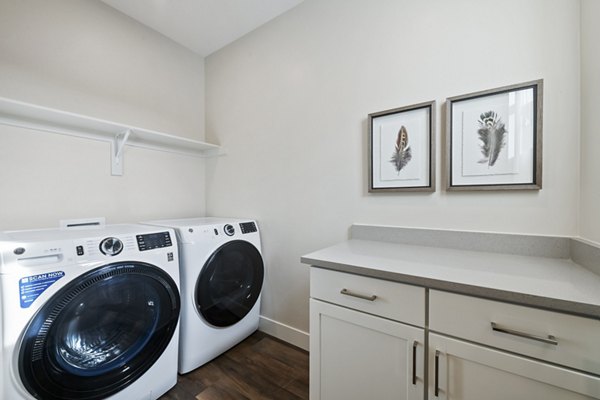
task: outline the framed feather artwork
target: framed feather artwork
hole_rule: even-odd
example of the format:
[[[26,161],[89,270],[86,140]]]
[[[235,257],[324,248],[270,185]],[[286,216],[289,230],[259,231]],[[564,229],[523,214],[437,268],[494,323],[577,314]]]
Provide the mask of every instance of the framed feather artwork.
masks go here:
[[[446,102],[446,146],[447,190],[453,191],[464,190],[540,190],[542,186],[542,122],[543,80],[537,80],[524,83],[448,98]]]
[[[374,113],[368,115],[369,137],[369,192],[387,192],[416,191],[431,192],[435,191],[435,101],[432,101]]]

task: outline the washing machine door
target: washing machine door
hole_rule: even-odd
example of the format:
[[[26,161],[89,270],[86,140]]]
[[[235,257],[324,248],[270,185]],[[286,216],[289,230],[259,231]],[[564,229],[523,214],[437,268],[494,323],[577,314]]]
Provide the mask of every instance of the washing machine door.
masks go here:
[[[263,283],[264,273],[264,266],[262,258],[256,247],[247,241],[239,240],[233,240],[223,245],[212,254],[203,267],[198,278],[195,291],[195,298],[198,311],[207,322],[218,327],[225,327],[233,325],[246,316],[256,303],[260,295]]]
[[[103,399],[120,391],[131,384],[152,366],[161,355],[171,340],[177,326],[180,308],[180,299],[176,283],[165,271],[149,264],[139,262],[110,264],[91,271],[73,280],[58,292],[37,312],[24,333],[19,354],[19,372],[24,386],[35,398],[47,400],[69,399],[88,400]]]

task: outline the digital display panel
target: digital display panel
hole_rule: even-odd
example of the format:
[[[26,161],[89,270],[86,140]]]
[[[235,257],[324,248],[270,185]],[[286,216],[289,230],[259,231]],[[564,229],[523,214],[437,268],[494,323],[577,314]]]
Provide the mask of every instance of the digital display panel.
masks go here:
[[[156,233],[141,235],[136,236],[138,247],[140,251],[152,250],[152,249],[168,247],[172,246],[171,238],[169,232],[159,232],[161,233]]]

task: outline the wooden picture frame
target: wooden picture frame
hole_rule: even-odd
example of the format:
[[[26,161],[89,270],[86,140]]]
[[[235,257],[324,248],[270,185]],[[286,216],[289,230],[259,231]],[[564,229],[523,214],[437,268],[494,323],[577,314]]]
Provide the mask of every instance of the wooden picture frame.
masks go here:
[[[369,169],[369,182],[368,191],[372,193],[383,192],[397,192],[410,191],[431,192],[435,191],[435,119],[436,101],[431,101],[412,105],[374,113],[368,115]]]
[[[541,190],[542,184],[543,80],[537,80],[453,97],[446,99],[446,188],[450,191],[479,190]]]

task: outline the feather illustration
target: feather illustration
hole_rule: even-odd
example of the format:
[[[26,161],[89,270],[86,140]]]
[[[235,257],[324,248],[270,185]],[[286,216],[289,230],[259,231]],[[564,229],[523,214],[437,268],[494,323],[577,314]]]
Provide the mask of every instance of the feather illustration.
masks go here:
[[[395,168],[398,173],[403,169],[412,158],[411,149],[408,145],[408,134],[405,126],[401,126],[396,139],[395,150],[390,161],[392,164],[393,162]]]
[[[480,127],[477,132],[482,143],[480,145],[484,158],[479,161],[479,163],[487,163],[488,167],[492,167],[496,162],[502,149],[505,145],[505,136],[506,132],[505,125],[501,120],[497,113],[493,111],[487,111],[489,112],[482,113],[478,121]]]

